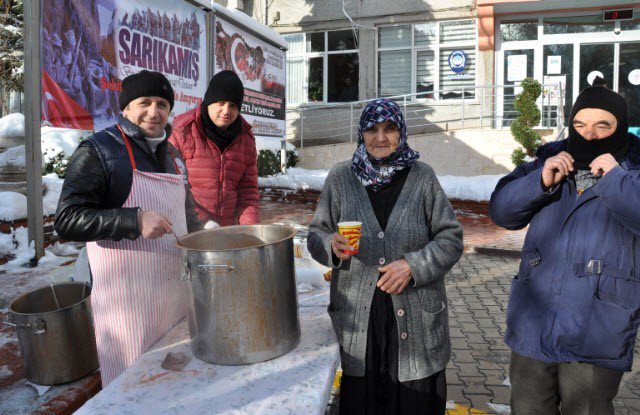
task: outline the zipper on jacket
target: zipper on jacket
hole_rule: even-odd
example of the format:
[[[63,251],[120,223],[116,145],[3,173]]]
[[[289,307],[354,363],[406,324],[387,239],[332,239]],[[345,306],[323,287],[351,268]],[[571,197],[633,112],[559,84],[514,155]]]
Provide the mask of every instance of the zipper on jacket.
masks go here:
[[[225,178],[225,169],[224,165],[225,157],[226,152],[234,145],[238,143],[237,139],[243,132],[242,128],[240,132],[236,138],[233,142],[222,151],[220,153],[220,183],[219,181],[220,186],[218,198],[218,210],[217,212],[218,218],[222,218],[222,213],[223,185]]]
[[[218,200],[218,218],[222,218],[221,210],[222,212],[222,202],[223,196],[222,198],[225,169],[224,162],[225,158],[224,156],[224,152],[222,152],[220,156],[220,172]]]

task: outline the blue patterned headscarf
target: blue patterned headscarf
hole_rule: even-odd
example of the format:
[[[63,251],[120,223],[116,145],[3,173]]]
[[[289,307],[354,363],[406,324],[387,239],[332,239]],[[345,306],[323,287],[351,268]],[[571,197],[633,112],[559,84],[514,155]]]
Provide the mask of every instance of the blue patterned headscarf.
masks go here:
[[[398,105],[393,101],[385,99],[378,99],[370,103],[364,108],[360,120],[358,132],[358,145],[353,156],[351,169],[365,187],[374,191],[380,190],[389,184],[397,172],[409,167],[419,158],[419,153],[410,148],[407,142],[407,129],[404,117]],[[388,121],[389,120],[395,123],[400,133],[399,144],[393,153],[382,159],[377,159],[366,151],[364,140],[364,132],[375,124]]]

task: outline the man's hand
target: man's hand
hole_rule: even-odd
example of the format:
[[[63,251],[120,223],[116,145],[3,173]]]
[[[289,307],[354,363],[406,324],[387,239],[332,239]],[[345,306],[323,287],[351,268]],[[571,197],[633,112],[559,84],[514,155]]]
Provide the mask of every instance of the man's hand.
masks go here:
[[[600,156],[593,160],[590,165],[592,173],[597,176],[601,174],[606,175],[610,170],[619,165],[615,158],[609,153],[600,155]]]
[[[378,268],[379,271],[384,273],[378,281],[377,285],[381,290],[394,295],[400,294],[408,285],[412,278],[411,270],[408,263],[404,258],[393,262],[385,266]]]
[[[138,211],[138,228],[142,237],[149,239],[155,239],[172,232],[172,225],[168,218],[156,211]]]
[[[557,155],[546,160],[543,169],[541,177],[542,186],[546,190],[559,183],[571,172],[574,170],[573,164],[574,160],[572,156],[565,151],[563,151]]]
[[[344,261],[349,259],[353,256],[353,252],[355,249],[348,244],[349,242],[348,238],[338,233],[333,233],[331,241],[331,245],[333,252],[340,260]],[[347,253],[342,251],[350,251]]]

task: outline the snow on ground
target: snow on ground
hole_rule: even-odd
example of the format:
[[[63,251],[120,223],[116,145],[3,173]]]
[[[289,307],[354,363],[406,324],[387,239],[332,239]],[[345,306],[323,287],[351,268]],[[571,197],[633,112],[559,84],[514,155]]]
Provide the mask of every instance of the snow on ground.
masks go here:
[[[24,227],[13,229],[10,234],[0,234],[0,257],[10,254],[15,258],[5,264],[0,266],[0,272],[3,271],[9,274],[18,274],[28,272],[32,272],[37,269],[46,270],[54,268],[70,260],[70,256],[62,256],[63,254],[68,255],[72,248],[63,244],[57,243],[45,249],[45,256],[39,260],[38,268],[26,268],[22,266],[29,262],[35,255],[35,251],[33,245],[28,243],[28,229]],[[54,255],[54,251],[59,253],[61,256]]]
[[[25,164],[25,148],[24,144],[19,146],[8,148],[4,153],[0,153],[0,166],[10,166],[16,168],[24,168]]]
[[[60,152],[63,152],[67,158],[74,152],[79,143],[81,138],[87,134],[87,131],[52,127],[41,127],[41,148],[43,155],[43,165]],[[0,136],[24,136],[25,132],[23,114],[15,113],[6,116],[0,119]],[[3,153],[0,153],[0,165],[25,166],[25,149],[23,145],[10,148]]]
[[[43,156],[44,154],[43,161],[46,162],[48,161],[60,152],[64,153],[66,157],[70,157],[78,146],[82,137],[89,133],[85,131],[52,127],[42,127],[41,132],[41,145]]]
[[[489,201],[491,195],[498,181],[505,176],[501,175],[486,175],[466,177],[464,176],[450,176],[438,176],[438,179],[443,189],[449,198],[461,200],[482,201]]]
[[[27,197],[20,193],[14,192],[0,192],[0,199],[3,203],[0,206],[0,220],[13,221],[27,218]],[[43,184],[45,184],[47,189],[43,199],[43,214],[49,216],[55,213],[62,188],[63,180],[57,177],[57,175],[52,173],[42,177]]]
[[[463,176],[438,176],[441,186],[449,198],[462,200],[481,201],[488,201],[497,183],[504,175],[484,175],[467,177]],[[279,173],[279,174],[258,179],[259,186],[263,188],[281,188],[295,190],[322,190],[328,171],[324,170],[308,170],[301,168],[289,168],[286,174]]]
[[[0,205],[0,220],[13,220],[26,218],[27,206],[27,197],[21,193],[13,192],[0,192],[0,199],[2,202]],[[3,251],[0,245],[0,253]]]
[[[43,182],[46,186],[47,190],[45,195],[43,197],[43,211],[44,215],[51,215],[55,214],[60,196],[64,180],[58,177],[55,173],[51,173],[42,177]],[[25,213],[26,216],[26,210]]]
[[[41,132],[41,147],[43,155],[43,166],[59,153],[62,152],[68,158],[75,150],[86,131],[49,127],[42,127]],[[3,202],[0,206],[0,220],[18,220],[27,218],[27,200],[24,195],[14,192],[0,192],[0,198]],[[43,210],[45,215],[51,215],[55,213],[63,181],[54,174],[50,174],[42,177],[47,190],[43,198]],[[0,119],[0,136],[24,136],[24,115],[19,113],[13,113]],[[12,147],[0,154],[0,166],[10,166],[16,168],[25,168],[26,161],[25,154],[25,145]]]
[[[13,113],[1,118],[0,119],[0,137],[19,137],[25,135],[24,119],[24,115],[20,113]]]
[[[287,174],[281,173],[263,178],[259,176],[258,181],[259,187],[268,188],[272,187],[277,188],[282,188],[294,190],[321,190],[324,184],[328,171],[326,170],[308,170],[306,169],[294,167],[287,169]]]

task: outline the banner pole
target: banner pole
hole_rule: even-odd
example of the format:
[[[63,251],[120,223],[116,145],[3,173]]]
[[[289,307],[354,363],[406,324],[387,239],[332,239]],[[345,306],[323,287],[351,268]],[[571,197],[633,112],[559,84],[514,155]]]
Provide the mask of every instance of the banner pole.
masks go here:
[[[24,2],[24,53],[25,75],[24,80],[25,102],[25,142],[27,185],[27,204],[28,236],[29,242],[34,241],[35,253],[34,262],[36,263],[44,255],[43,202],[41,136],[41,42],[40,29],[42,0],[30,0]]]

